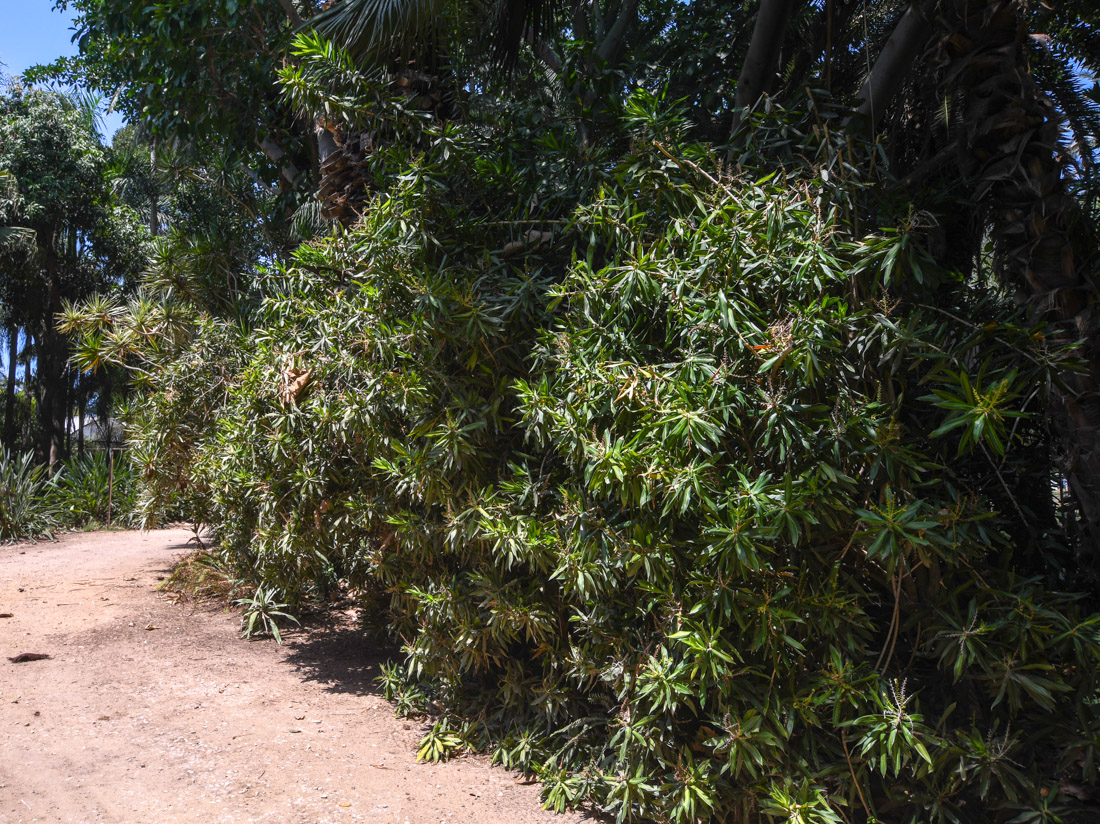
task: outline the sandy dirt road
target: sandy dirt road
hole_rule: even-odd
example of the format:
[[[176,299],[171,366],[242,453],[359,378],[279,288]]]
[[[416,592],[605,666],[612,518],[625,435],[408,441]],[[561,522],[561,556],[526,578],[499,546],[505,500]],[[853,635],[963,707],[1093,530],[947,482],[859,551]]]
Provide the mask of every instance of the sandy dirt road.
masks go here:
[[[166,530],[148,533],[124,532],[64,536],[59,542],[0,548],[0,616],[0,664],[0,822],[240,823],[317,824],[359,822],[386,824],[579,824],[581,815],[558,816],[540,809],[538,790],[477,756],[437,765],[416,763],[414,749],[423,732],[420,723],[400,720],[376,691],[377,652],[351,628],[324,628],[296,633],[284,646],[238,638],[239,617],[214,605],[177,604],[155,586],[187,548],[188,531]],[[11,664],[7,658],[24,653],[46,653],[50,659]]]

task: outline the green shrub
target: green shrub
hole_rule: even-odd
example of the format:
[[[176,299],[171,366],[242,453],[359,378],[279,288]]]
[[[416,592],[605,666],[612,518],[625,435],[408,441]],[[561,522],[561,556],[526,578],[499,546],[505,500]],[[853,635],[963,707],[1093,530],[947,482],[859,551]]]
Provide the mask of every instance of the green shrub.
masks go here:
[[[116,454],[112,469],[109,455],[102,451],[95,451],[65,462],[53,479],[51,491],[56,505],[66,526],[80,528],[95,524],[107,524],[109,513],[111,524],[122,524],[127,522],[135,506],[135,474],[126,454]]]
[[[1065,788],[1096,780],[1098,616],[1083,592],[1093,579],[1069,549],[1056,516],[1043,403],[1069,353],[1053,351],[994,280],[966,279],[931,262],[920,215],[869,201],[844,159],[854,150],[799,134],[811,158],[783,158],[794,123],[777,114],[771,146],[719,182],[700,172],[709,149],[686,140],[680,119],[640,92],[623,114],[623,134],[579,160],[551,127],[542,138],[447,125],[416,146],[376,152],[376,195],[357,226],[306,246],[257,281],[258,309],[243,322],[216,318],[151,294],[113,310],[111,328],[75,311],[69,320],[120,361],[138,360],[147,391],[130,420],[149,513],[184,500],[219,531],[225,553],[289,602],[325,594],[340,581],[391,598],[383,621],[404,646],[405,664],[385,669],[385,689],[405,712],[434,701],[445,710],[420,752],[439,759],[466,745],[490,749],[498,762],[539,775],[554,809],[590,803],[621,821],[1010,821],[1069,820],[1083,808]],[[135,348],[136,327],[156,345]],[[771,176],[747,171],[766,160]]]
[[[0,450],[0,541],[8,542],[51,535],[51,531],[58,527],[60,514],[50,492],[50,479],[44,467],[34,464],[33,454],[12,455],[6,450]]]

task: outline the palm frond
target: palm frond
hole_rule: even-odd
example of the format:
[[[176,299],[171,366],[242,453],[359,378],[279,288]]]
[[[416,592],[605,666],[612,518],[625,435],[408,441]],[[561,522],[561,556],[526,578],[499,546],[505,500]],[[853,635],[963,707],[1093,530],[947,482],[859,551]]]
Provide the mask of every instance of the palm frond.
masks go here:
[[[1100,4],[1094,0],[1079,0],[1073,3],[1049,4],[1035,4],[1035,13],[1040,19],[1037,26],[1032,27],[1031,31],[1042,31],[1048,36],[1050,47],[1078,69],[1079,73],[1097,76],[1100,72]]]
[[[103,96],[95,91],[86,89],[77,89],[72,94],[71,99],[75,109],[80,115],[88,130],[102,136],[105,129],[105,125],[102,112]]]
[[[354,60],[372,62],[395,56],[404,56],[428,39],[436,26],[444,5],[443,0],[341,0],[308,20],[308,24],[316,31],[345,49]]]
[[[1090,88],[1065,55],[1039,44],[1034,44],[1031,50],[1031,61],[1033,73],[1041,88],[1050,96],[1058,111],[1064,118],[1068,129],[1073,156],[1084,174],[1089,174],[1097,163],[1094,154],[1100,144],[1100,105],[1089,97]]]
[[[301,241],[309,241],[323,234],[328,230],[330,223],[323,216],[323,207],[321,201],[314,199],[310,199],[302,203],[294,213],[291,219],[291,227],[294,238]]]
[[[5,246],[9,244],[16,245],[32,245],[36,236],[35,230],[24,227],[0,227],[0,246]]]

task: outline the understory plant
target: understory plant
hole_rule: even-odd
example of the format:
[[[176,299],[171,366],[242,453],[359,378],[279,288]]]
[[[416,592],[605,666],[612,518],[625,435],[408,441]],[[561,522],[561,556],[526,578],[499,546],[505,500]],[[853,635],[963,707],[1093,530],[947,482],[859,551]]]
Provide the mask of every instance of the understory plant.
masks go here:
[[[580,148],[558,127],[484,115],[475,125],[428,125],[366,158],[369,198],[359,222],[308,244],[255,279],[249,311],[220,316],[163,289],[92,312],[71,308],[66,325],[84,335],[84,356],[127,365],[141,376],[130,425],[146,515],[185,501],[197,519],[215,526],[225,553],[264,586],[265,602],[323,597],[340,584],[387,602],[376,618],[402,646],[405,661],[386,670],[386,689],[405,710],[443,708],[420,753],[438,759],[466,746],[488,749],[500,763],[538,775],[553,809],[590,804],[618,821],[957,822],[1086,821],[1100,733],[1096,711],[1099,618],[1090,577],[1063,536],[1044,405],[1075,355],[1047,345],[1041,322],[1014,303],[994,272],[958,274],[934,262],[938,227],[916,207],[870,196],[849,145],[833,142],[815,117],[770,114],[736,167],[724,168],[659,96],[639,91],[619,113],[614,140]],[[805,153],[786,154],[794,130]]]
[[[56,504],[49,493],[49,476],[43,467],[35,463],[33,454],[27,453],[16,455],[5,450],[0,451],[0,541],[8,542],[45,536],[58,527],[60,520]]]
[[[113,469],[105,452],[90,452],[60,463],[52,470],[36,462],[32,453],[14,455],[3,450],[0,454],[0,542],[43,537],[50,538],[56,530],[90,528],[109,523],[125,524],[130,522],[134,506],[135,474],[125,453],[116,454]]]
[[[52,479],[51,494],[66,526],[77,528],[84,528],[94,524],[124,524],[128,522],[134,508],[135,474],[131,463],[125,453],[116,453],[113,459],[106,451],[95,451],[66,461]]]

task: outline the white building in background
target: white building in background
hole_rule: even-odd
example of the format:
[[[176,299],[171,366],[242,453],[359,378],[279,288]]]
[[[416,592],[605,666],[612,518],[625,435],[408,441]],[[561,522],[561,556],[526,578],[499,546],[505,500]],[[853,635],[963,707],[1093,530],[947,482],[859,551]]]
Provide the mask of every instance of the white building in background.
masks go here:
[[[85,449],[105,449],[109,447],[117,449],[124,446],[125,437],[124,424],[116,418],[109,418],[104,420],[94,417],[90,417],[85,420],[83,431]],[[74,450],[80,436],[80,428],[78,420],[73,419],[70,426],[71,442]]]

